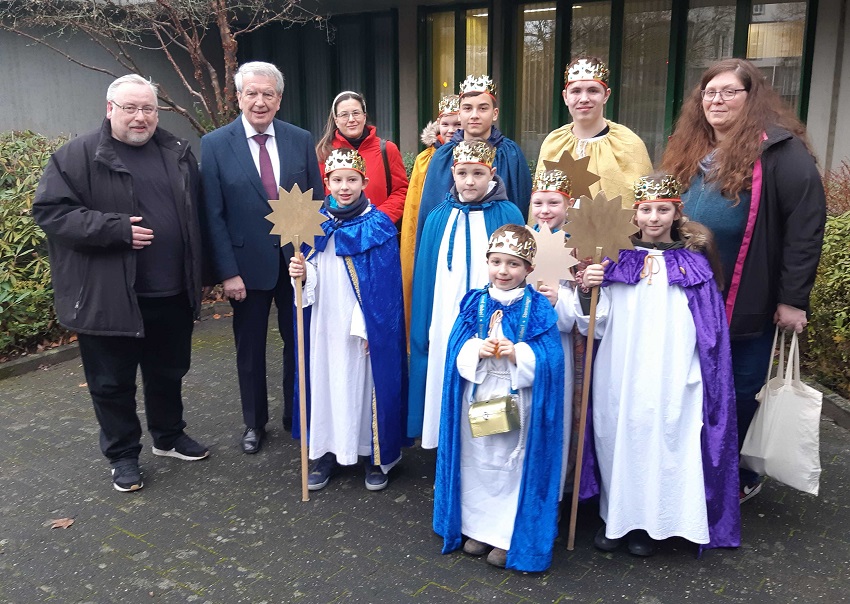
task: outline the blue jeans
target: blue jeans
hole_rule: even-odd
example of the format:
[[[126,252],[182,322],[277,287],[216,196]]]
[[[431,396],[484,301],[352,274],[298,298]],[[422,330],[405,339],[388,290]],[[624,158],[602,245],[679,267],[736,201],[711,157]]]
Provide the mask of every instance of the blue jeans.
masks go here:
[[[772,322],[765,326],[763,334],[754,339],[738,340],[731,341],[731,351],[736,399],[739,452],[758,405],[756,396],[764,384],[771,358],[771,348],[775,331],[775,327]],[[741,484],[753,484],[759,480],[759,476],[754,472],[743,468],[739,470]]]

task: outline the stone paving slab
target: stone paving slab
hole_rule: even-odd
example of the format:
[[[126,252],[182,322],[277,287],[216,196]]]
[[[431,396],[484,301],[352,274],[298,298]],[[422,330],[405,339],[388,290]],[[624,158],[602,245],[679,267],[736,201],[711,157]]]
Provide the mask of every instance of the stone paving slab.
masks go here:
[[[581,506],[575,551],[569,552],[559,538],[552,568],[544,574],[527,574],[500,570],[462,554],[440,555],[440,541],[431,531],[434,451],[407,450],[386,491],[373,493],[364,489],[362,468],[346,469],[324,490],[301,503],[299,447],[280,427],[280,369],[270,365],[269,383],[273,401],[269,439],[258,456],[243,456],[238,446],[241,423],[230,320],[225,318],[197,324],[193,364],[185,384],[187,431],[213,449],[211,459],[192,463],[152,456],[147,434],[141,459],[146,485],[138,494],[113,491],[107,465],[97,449],[97,427],[78,358],[0,382],[0,603],[267,603],[499,603],[630,602],[649,604],[689,602],[845,602],[850,598],[850,434],[827,419],[822,420],[822,477],[820,497],[807,496],[771,481],[743,509],[743,545],[738,550],[713,550],[697,560],[695,546],[677,538],[664,542],[655,558],[639,559],[622,552],[606,554],[594,550],[591,539],[600,523],[595,505]],[[73,516],[76,522],[68,529],[48,529],[47,520]],[[278,334],[269,332],[269,359],[279,360]]]

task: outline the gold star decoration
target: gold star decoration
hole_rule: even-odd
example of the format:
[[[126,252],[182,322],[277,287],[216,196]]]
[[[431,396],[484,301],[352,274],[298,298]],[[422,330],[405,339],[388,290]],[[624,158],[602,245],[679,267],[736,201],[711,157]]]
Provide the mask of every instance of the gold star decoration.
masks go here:
[[[270,234],[281,236],[281,246],[291,242],[307,241],[312,247],[313,242],[307,239],[312,236],[320,236],[325,234],[320,225],[328,219],[319,212],[323,203],[312,199],[312,188],[302,193],[297,182],[289,192],[279,187],[279,199],[267,201],[274,211],[264,217],[273,224]]]
[[[547,224],[542,224],[539,233],[530,227],[526,227],[534,236],[537,246],[537,252],[533,277],[537,281],[541,281],[555,290],[559,287],[561,279],[574,280],[570,268],[578,264],[578,260],[572,255],[572,248],[565,248],[565,233],[561,231],[552,232]]]
[[[565,227],[569,234],[567,245],[577,248],[578,258],[594,257],[597,246],[602,248],[602,257],[593,260],[597,262],[606,256],[617,262],[620,249],[634,249],[630,237],[639,230],[631,221],[635,211],[621,208],[621,195],[608,200],[604,192],[600,192],[592,199],[583,195],[578,206],[567,209],[569,222]]]
[[[588,167],[590,160],[589,156],[577,160],[573,158],[569,151],[565,150],[557,161],[549,160],[542,160],[546,170],[552,170],[556,169],[562,171],[570,178],[572,195],[575,199],[581,196],[591,196],[590,187],[592,185],[600,180],[600,176],[594,173],[589,171]]]

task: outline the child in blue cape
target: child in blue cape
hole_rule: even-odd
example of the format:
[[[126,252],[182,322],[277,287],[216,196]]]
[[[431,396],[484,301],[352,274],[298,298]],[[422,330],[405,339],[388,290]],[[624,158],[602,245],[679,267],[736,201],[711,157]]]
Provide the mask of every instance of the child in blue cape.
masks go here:
[[[421,447],[428,449],[438,447],[440,414],[448,337],[456,318],[460,301],[469,290],[483,287],[488,281],[486,265],[478,259],[486,253],[488,239],[495,229],[506,224],[525,222],[516,206],[508,200],[504,184],[493,166],[496,151],[487,141],[461,141],[454,147],[452,172],[455,185],[443,195],[444,201],[429,213],[416,252],[414,270],[410,343],[410,375],[408,437],[421,437]]]
[[[365,487],[371,491],[383,490],[388,484],[387,472],[401,459],[401,447],[410,444],[405,437],[407,384],[406,351],[399,253],[395,226],[385,213],[375,210],[362,191],[368,181],[362,157],[354,149],[334,149],[325,163],[325,182],[330,192],[321,211],[330,218],[321,225],[326,235],[318,239],[306,262],[299,254],[292,258],[289,269],[291,278],[304,280],[303,305],[312,307],[309,334],[309,377],[310,381],[309,456],[314,462],[308,478],[308,488],[315,491],[324,488],[339,465],[354,465],[362,455],[366,457]]]
[[[462,547],[465,553],[476,556],[487,554],[487,561],[496,566],[525,571],[544,571],[551,565],[553,545],[557,534],[558,503],[560,496],[563,430],[564,360],[555,311],[549,301],[525,282],[533,267],[536,245],[532,234],[522,225],[507,225],[496,230],[490,238],[487,257],[490,286],[470,291],[464,298],[450,337],[446,362],[434,502],[434,531],[444,538],[443,554]],[[497,400],[505,396],[517,406],[514,415],[513,429],[474,437],[471,420],[482,417],[474,403]]]

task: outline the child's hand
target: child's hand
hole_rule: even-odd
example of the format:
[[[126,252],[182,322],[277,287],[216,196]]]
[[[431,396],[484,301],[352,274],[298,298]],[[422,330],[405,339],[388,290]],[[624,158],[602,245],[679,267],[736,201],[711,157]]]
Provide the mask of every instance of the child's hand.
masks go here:
[[[479,358],[483,359],[487,358],[491,358],[495,356],[498,348],[498,341],[494,339],[488,338],[485,339],[481,348],[479,351]]]
[[[303,256],[299,253],[291,258],[289,266],[289,274],[291,278],[305,280],[306,275]]]
[[[514,344],[510,340],[503,338],[498,342],[497,353],[497,357],[501,357],[508,358],[510,362],[516,365],[516,356]]]
[[[554,308],[556,304],[558,299],[558,293],[557,289],[553,288],[548,285],[544,283],[538,288],[538,292],[545,296]]]
[[[597,287],[602,284],[604,278],[605,268],[610,264],[610,260],[606,259],[600,264],[594,264],[590,265],[584,270],[582,282],[582,286],[589,288]]]

